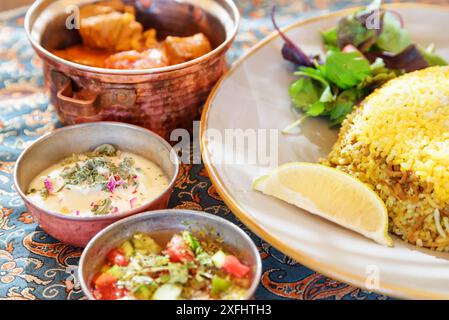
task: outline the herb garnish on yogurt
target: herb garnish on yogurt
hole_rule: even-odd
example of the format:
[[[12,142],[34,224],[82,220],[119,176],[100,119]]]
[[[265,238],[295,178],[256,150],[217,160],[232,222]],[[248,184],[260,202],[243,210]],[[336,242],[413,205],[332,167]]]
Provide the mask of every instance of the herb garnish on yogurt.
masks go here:
[[[47,209],[65,214],[85,216],[97,215],[114,214],[133,209],[157,197],[167,186],[169,181],[164,172],[153,162],[133,153],[121,151],[110,144],[102,144],[92,151],[81,154],[74,154],[45,170],[32,181],[28,192],[30,197]]]

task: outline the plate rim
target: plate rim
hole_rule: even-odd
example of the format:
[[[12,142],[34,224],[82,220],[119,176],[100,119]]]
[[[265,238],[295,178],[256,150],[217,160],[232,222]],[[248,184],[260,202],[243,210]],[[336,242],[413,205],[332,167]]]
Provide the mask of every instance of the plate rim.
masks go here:
[[[206,132],[209,113],[213,102],[222,83],[233,74],[238,67],[260,49],[279,37],[278,31],[274,31],[253,46],[244,54],[232,64],[231,68],[220,78],[213,88],[204,105],[200,123],[199,133],[200,139],[200,147],[204,166],[214,186],[226,205],[230,208],[233,214],[253,232],[283,253],[293,258],[300,263],[310,269],[326,276],[356,287],[373,292],[393,297],[409,299],[449,299],[449,294],[437,293],[427,290],[416,289],[384,282],[380,280],[379,289],[368,289],[365,284],[366,278],[341,270],[330,264],[321,262],[311,258],[306,254],[290,247],[287,243],[279,240],[263,227],[249,214],[244,210],[232,196],[220,178],[218,173],[211,161],[207,146],[208,142],[204,133]],[[284,32],[321,20],[343,15],[349,14],[363,7],[357,6],[322,14],[309,18],[296,21],[285,27],[280,29]],[[443,10],[449,11],[449,6],[419,3],[406,3],[400,3],[386,4],[385,7],[402,9],[411,8],[423,8]]]

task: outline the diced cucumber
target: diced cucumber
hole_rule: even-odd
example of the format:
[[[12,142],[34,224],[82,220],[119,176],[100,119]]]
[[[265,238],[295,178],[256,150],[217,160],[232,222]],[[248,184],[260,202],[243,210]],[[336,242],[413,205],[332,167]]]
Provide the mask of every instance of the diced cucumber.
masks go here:
[[[170,268],[169,269],[170,280],[167,282],[171,283],[175,283],[184,284],[188,281],[189,277],[189,273],[188,266],[185,264],[175,263],[177,264],[172,264]]]
[[[213,264],[212,259],[211,261],[211,256],[207,253],[203,251],[203,252],[197,254],[196,258],[198,262],[199,262],[201,266],[212,266]]]
[[[179,297],[182,291],[182,287],[178,285],[172,284],[168,284],[168,283],[159,287],[154,293],[152,299],[155,300],[177,300]]]
[[[100,270],[100,273],[106,273],[111,267],[108,265],[106,264],[102,266]]]
[[[123,251],[125,255],[128,259],[134,254],[134,248],[132,244],[132,243],[128,240],[123,243],[122,244],[120,247]]]
[[[154,291],[155,293],[156,286],[150,285],[142,285],[134,292],[134,296],[138,299],[143,300],[149,300],[152,298]]]
[[[187,231],[183,231],[182,234],[183,240],[187,243],[188,243],[191,249],[195,252],[197,248],[200,248],[200,245],[198,241],[191,233]]]
[[[134,235],[131,241],[134,247],[135,251],[139,252],[143,254],[159,254],[162,249],[150,236],[140,233]]]
[[[169,282],[171,278],[170,275],[171,274],[163,274],[159,276],[156,281],[159,283],[164,283]]]
[[[118,265],[115,265],[111,267],[105,272],[107,273],[114,276],[116,279],[120,279],[123,274],[122,270],[121,269]]]
[[[213,255],[211,259],[212,259],[213,264],[218,268],[220,268],[224,265],[225,261],[226,255],[223,251],[219,250]]]
[[[217,276],[214,276],[212,279],[211,288],[211,292],[214,294],[218,294],[222,292],[227,290],[230,287],[231,283],[231,282],[227,280]]]

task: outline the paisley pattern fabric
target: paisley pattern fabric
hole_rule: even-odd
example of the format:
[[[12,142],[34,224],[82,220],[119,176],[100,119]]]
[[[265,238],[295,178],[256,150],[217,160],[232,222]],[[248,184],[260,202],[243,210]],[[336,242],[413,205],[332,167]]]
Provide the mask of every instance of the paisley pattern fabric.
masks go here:
[[[61,126],[43,88],[43,81],[40,61],[34,54],[24,34],[23,12],[0,17],[0,299],[84,299],[83,294],[76,280],[76,268],[82,250],[61,243],[49,236],[39,228],[28,213],[13,186],[12,173],[15,160],[25,147],[42,134]],[[263,273],[261,282],[256,294],[256,299],[387,299],[387,297],[362,290],[320,275],[284,255],[255,235],[240,223],[221,200],[202,165],[183,165],[176,189],[170,201],[170,207],[200,210],[225,217],[238,225],[250,235],[258,247],[263,261]],[[279,24],[283,25],[321,13],[363,3],[368,1],[282,0],[242,0],[237,2],[243,16],[239,34],[228,56],[230,63],[274,29],[268,17],[272,5],[277,2]],[[439,4],[447,1],[426,1]]]

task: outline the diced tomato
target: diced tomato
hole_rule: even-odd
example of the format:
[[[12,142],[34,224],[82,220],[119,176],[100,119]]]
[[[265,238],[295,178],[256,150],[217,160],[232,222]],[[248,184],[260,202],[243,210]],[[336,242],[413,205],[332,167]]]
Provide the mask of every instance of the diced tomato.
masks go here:
[[[127,259],[125,254],[124,253],[122,249],[116,248],[117,249],[112,249],[107,255],[107,260],[113,264],[115,264],[119,266],[127,266],[129,263],[128,259]]]
[[[245,276],[250,271],[249,267],[241,263],[236,257],[232,255],[229,255],[225,257],[225,261],[222,268],[227,272],[232,275],[238,278],[241,278]]]
[[[355,52],[360,52],[354,45],[350,44],[346,45],[342,50],[342,52],[346,53]]]
[[[193,277],[195,277],[197,273],[197,268],[189,268],[188,273],[189,271],[189,274]]]
[[[358,48],[351,44],[347,44],[342,50],[343,53],[348,53],[357,52],[363,59],[367,59],[366,58],[364,55]]]
[[[106,273],[101,273],[95,280],[95,287],[97,288],[101,288],[109,286],[110,286],[118,281],[117,280],[113,275]]]
[[[120,288],[115,285],[99,289],[94,289],[93,292],[94,297],[98,300],[116,300],[121,298],[127,295],[128,291],[124,288]]]
[[[174,235],[170,241],[167,245],[166,252],[169,255],[171,262],[181,262],[183,263],[189,261],[193,261],[195,256],[189,246],[188,246],[180,235]]]
[[[114,276],[107,273],[103,273],[97,277],[94,283],[94,288],[93,293],[94,297],[98,300],[115,300],[124,297],[127,293],[127,289],[123,288],[117,286],[117,280]]]

